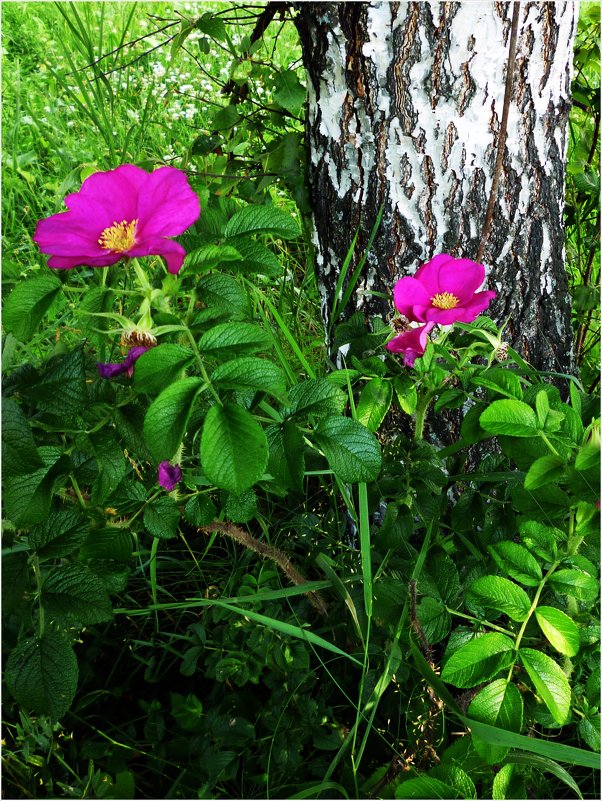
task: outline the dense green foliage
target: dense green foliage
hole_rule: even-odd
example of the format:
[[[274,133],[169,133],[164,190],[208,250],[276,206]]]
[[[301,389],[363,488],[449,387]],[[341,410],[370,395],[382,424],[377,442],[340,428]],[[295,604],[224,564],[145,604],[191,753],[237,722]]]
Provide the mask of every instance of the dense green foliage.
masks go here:
[[[371,333],[361,313],[336,326],[347,297],[343,293],[334,310],[336,344],[348,346],[345,369],[335,369],[324,352],[318,295],[308,262],[302,139],[305,92],[294,27],[278,15],[256,42],[250,36],[259,10],[212,5],[170,7],[162,4],[9,4],[4,8],[3,387],[4,543],[3,558],[5,796],[25,798],[599,798],[600,702],[599,629],[599,406],[595,391],[598,353],[599,20],[585,3],[577,46],[567,211],[567,254],[575,301],[575,332],[582,378],[541,375],[504,343],[503,330],[485,316],[441,334],[410,369],[383,347],[392,334],[388,326]],[[180,239],[188,254],[179,276],[168,275],[159,258],[101,269],[51,271],[31,239],[37,220],[54,213],[88,175],[123,163],[184,168],[202,203],[202,216]],[[100,379],[95,363],[119,362],[142,328],[152,331],[158,342],[138,359],[131,376]],[[443,448],[422,438],[426,415],[462,415],[459,436]],[[183,479],[172,492],[157,485],[157,465],[165,460],[181,465]]]

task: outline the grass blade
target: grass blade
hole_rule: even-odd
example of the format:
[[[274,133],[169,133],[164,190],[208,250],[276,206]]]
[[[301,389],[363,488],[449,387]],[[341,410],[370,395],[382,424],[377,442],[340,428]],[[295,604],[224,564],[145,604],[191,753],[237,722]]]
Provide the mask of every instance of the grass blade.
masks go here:
[[[321,637],[308,630],[270,617],[217,600],[213,600],[211,603],[239,614],[276,631],[305,641],[330,651],[351,661],[360,666],[362,665],[357,659]]]

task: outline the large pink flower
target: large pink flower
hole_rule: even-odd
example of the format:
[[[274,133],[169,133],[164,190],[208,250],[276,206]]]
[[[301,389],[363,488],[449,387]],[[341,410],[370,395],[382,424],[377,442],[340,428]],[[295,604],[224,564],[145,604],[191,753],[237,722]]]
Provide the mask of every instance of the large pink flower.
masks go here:
[[[47,266],[57,269],[69,269],[79,265],[98,267],[114,264],[124,257],[159,255],[165,259],[169,273],[175,274],[179,271],[186,253],[182,246],[168,238],[182,234],[200,215],[200,206],[198,198],[189,185],[185,173],[172,167],[162,167],[150,173],[132,164],[126,164],[109,171],[92,174],[84,182],[79,192],[68,195],[64,200],[68,210],[39,221],[33,238],[43,252],[51,255]]]
[[[409,367],[413,367],[416,359],[423,355],[428,341],[428,335],[435,325],[434,321],[425,325],[412,328],[402,333],[390,341],[386,344],[387,349],[393,352],[403,354],[404,358],[404,364]]]
[[[457,322],[471,323],[486,308],[496,293],[492,291],[476,292],[485,279],[485,270],[483,266],[466,259],[458,259],[446,254],[439,254],[419,268],[413,277],[405,277],[399,280],[394,289],[395,304],[400,313],[412,321],[419,322],[433,321],[443,325],[447,325]]]

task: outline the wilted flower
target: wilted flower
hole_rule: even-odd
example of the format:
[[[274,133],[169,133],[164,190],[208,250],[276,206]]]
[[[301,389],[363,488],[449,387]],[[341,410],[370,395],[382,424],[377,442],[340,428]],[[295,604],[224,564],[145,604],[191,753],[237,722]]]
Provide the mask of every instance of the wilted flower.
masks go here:
[[[413,367],[416,359],[423,355],[428,341],[428,335],[433,328],[435,323],[430,322],[424,325],[412,328],[402,333],[387,343],[386,348],[393,352],[403,354],[404,360],[404,364],[409,367]]]
[[[414,276],[400,279],[394,289],[395,304],[400,313],[415,322],[436,322],[443,325],[447,325],[457,322],[471,323],[486,308],[496,293],[492,291],[476,292],[485,279],[485,268],[467,259],[457,259],[446,254],[439,254],[418,269]]]
[[[132,377],[135,361],[150,348],[145,347],[133,347],[128,353],[123,363],[97,363],[98,372],[101,377],[107,379],[113,378],[118,376],[124,374],[128,377]]]
[[[158,467],[158,484],[168,491],[172,491],[182,479],[182,472],[179,465],[173,465],[168,461],[162,461]]]
[[[68,195],[64,201],[69,210],[39,221],[33,238],[43,252],[51,255],[47,266],[57,269],[70,269],[79,265],[101,267],[116,263],[122,258],[158,255],[164,257],[169,272],[175,274],[180,270],[186,252],[182,246],[168,238],[179,235],[195,222],[200,213],[200,204],[197,196],[190,187],[185,173],[172,167],[162,167],[150,173],[132,164],[125,164],[111,171],[94,173],[85,180],[79,192]]]

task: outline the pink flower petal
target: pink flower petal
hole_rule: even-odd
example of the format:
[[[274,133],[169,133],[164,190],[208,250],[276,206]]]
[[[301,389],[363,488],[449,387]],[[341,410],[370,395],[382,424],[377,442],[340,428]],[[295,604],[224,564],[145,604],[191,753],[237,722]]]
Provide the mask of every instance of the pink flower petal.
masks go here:
[[[439,273],[439,281],[440,291],[448,292],[456,296],[461,302],[469,299],[483,283],[485,279],[485,270],[484,266],[471,261],[467,259],[454,259],[441,265]]]
[[[60,256],[73,256],[77,254],[84,256],[98,257],[106,255],[107,251],[102,249],[98,242],[99,232],[97,226],[91,226],[88,220],[79,215],[72,212],[63,212],[39,221],[33,239],[41,251]]]
[[[480,313],[488,307],[491,301],[497,294],[495,291],[483,291],[474,295],[471,300],[466,303],[461,309],[455,310],[462,313],[456,317],[456,321],[467,323],[473,322],[478,317]]]
[[[53,269],[71,269],[78,266],[99,267],[105,267],[117,263],[123,256],[124,254],[108,253],[103,257],[75,257],[51,256],[48,261],[48,266]]]
[[[138,200],[139,192],[149,175],[146,171],[131,164],[125,164],[113,170],[94,173],[85,180],[79,192],[68,195],[64,200],[68,208],[88,216],[102,210],[101,230],[113,224],[124,220],[131,221],[138,216]]]
[[[185,173],[172,167],[163,167],[148,175],[139,198],[137,217],[141,220],[139,230],[141,239],[180,235],[198,219],[200,212],[200,205],[198,197],[190,187]]]
[[[447,254],[439,254],[426,263],[421,266],[414,275],[414,278],[422,284],[429,298],[442,290],[440,286],[440,271],[445,264],[456,261],[453,257]]]
[[[137,244],[136,246],[127,252],[128,256],[134,257],[152,255],[158,255],[164,258],[167,266],[168,272],[172,274],[177,274],[181,268],[186,252],[182,246],[173,240],[165,239],[158,237],[153,239],[145,239]]]
[[[417,306],[428,306],[430,301],[430,296],[421,282],[412,277],[404,277],[397,282],[394,289],[394,297],[395,305],[399,312],[412,321],[421,321],[420,318],[415,317],[413,309]]]
[[[173,465],[167,461],[163,461],[158,466],[158,484],[168,491],[172,491],[182,479],[182,472],[179,465]]]
[[[399,335],[387,343],[386,347],[390,351],[403,354],[404,358],[404,364],[409,367],[413,367],[415,359],[423,355],[428,341],[428,335],[434,326],[434,323],[427,323],[426,325],[415,327]]]

